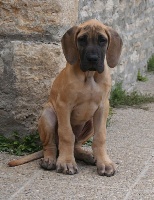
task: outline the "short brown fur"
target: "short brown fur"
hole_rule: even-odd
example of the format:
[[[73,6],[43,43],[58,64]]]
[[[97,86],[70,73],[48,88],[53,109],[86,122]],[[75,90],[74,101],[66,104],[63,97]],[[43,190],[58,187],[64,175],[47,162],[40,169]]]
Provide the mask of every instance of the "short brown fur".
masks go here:
[[[115,67],[117,64],[121,53],[122,41],[119,35],[112,29],[95,20],[90,20],[80,25],[73,27],[68,31],[65,34],[62,39],[62,43],[63,51],[67,61],[66,67],[61,72],[55,80],[52,86],[48,103],[47,103],[39,120],[39,132],[43,147],[43,151],[18,160],[11,161],[8,166],[13,166],[25,163],[43,156],[40,162],[41,167],[51,170],[56,169],[58,173],[70,174],[74,174],[78,172],[78,170],[75,158],[90,164],[96,164],[98,173],[100,175],[112,176],[115,172],[115,168],[107,153],[105,144],[106,138],[106,123],[109,110],[109,102],[108,100],[111,87],[111,79],[109,69],[109,67]],[[102,73],[98,73],[97,71],[87,71],[83,72],[80,68],[80,63],[81,61],[77,41],[78,38],[84,34],[88,34],[88,38],[92,38],[93,40],[100,34],[107,38],[108,42],[106,49],[106,57],[104,60],[104,69]],[[93,145],[92,143],[93,154],[85,151],[80,147],[93,135]]]

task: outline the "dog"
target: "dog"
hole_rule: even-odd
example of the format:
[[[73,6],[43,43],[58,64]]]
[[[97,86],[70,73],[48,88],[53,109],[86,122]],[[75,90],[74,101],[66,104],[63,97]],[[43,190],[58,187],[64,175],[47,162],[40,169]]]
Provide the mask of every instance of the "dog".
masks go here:
[[[122,39],[116,31],[96,20],[92,19],[77,26],[70,28],[63,36],[61,41],[63,52],[67,61],[66,66],[57,77],[53,83],[48,101],[45,106],[41,116],[39,120],[38,127],[41,141],[43,146],[43,150],[32,154],[17,160],[10,161],[7,165],[12,166],[19,165],[41,157],[40,166],[45,169],[50,170],[55,170],[60,173],[72,175],[78,173],[77,163],[75,159],[83,161],[87,163],[96,165],[98,174],[102,176],[112,176],[115,172],[115,165],[108,156],[105,143],[106,139],[106,123],[109,111],[109,96],[111,88],[111,79],[109,67],[114,68],[118,63],[122,48]],[[93,135],[93,140],[92,147],[93,153],[83,150],[82,145]]]

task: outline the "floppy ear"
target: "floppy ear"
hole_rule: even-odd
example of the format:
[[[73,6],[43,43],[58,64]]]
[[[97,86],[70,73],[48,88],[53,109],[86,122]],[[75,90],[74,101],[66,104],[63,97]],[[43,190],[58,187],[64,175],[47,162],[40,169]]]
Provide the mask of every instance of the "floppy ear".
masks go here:
[[[63,52],[68,63],[72,65],[76,63],[78,59],[78,52],[76,44],[76,37],[78,28],[79,27],[75,26],[71,28],[63,35],[63,36],[61,41],[62,45]]]
[[[109,42],[107,52],[106,54],[107,62],[109,66],[109,67],[114,68],[118,63],[122,48],[122,40],[118,33],[111,28],[109,27],[108,26],[106,30],[109,38]]]

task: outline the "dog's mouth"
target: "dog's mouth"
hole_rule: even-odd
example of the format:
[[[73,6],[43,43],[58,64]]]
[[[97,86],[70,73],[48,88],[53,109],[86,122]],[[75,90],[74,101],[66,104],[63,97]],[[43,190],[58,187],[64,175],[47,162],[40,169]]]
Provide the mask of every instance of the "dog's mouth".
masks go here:
[[[102,64],[96,64],[90,63],[92,64],[87,63],[89,64],[85,63],[87,64],[81,63],[80,65],[80,69],[84,72],[88,71],[92,71],[96,72],[101,73],[104,71],[104,65]]]
[[[104,66],[100,66],[102,67],[98,67],[97,71],[99,74],[103,72],[104,70]]]
[[[89,67],[91,68],[86,69],[88,68],[80,69],[84,72],[88,71],[92,71],[96,72],[96,70],[99,74],[103,72],[104,71],[104,67],[98,67],[97,69],[93,67]]]
[[[87,70],[89,71],[98,71],[93,67],[92,67]]]
[[[94,68],[96,67],[91,67],[87,70],[90,71],[97,71],[98,73],[102,73],[104,71],[104,67],[102,65],[101,67],[97,66],[99,67]]]

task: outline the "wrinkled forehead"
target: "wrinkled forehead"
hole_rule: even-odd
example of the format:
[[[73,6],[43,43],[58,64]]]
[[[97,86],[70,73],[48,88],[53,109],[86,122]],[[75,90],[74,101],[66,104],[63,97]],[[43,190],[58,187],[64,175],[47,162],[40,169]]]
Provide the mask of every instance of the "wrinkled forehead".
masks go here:
[[[85,25],[87,26],[82,26],[81,25],[80,30],[77,37],[82,37],[80,36],[87,35],[88,37],[89,38],[96,38],[99,36],[97,35],[102,35],[106,38],[108,38],[107,34],[104,27],[99,25]]]

